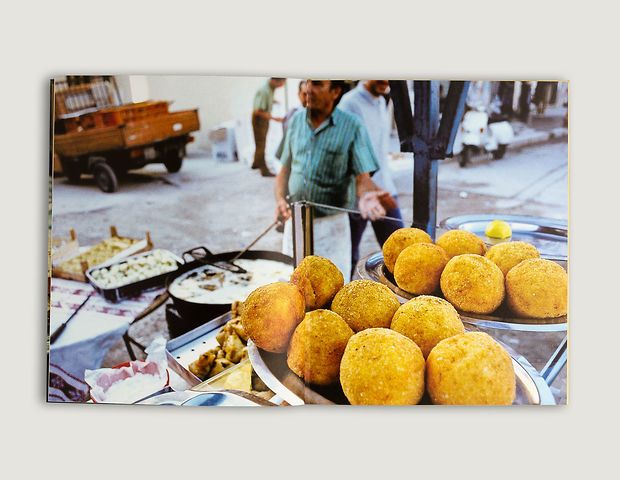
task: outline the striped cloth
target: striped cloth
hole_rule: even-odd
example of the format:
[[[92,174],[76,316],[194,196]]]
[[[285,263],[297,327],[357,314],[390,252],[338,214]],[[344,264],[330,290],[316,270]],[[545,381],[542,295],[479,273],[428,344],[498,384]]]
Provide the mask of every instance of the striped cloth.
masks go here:
[[[356,208],[355,176],[364,173],[374,173],[379,167],[367,132],[361,121],[355,116],[336,108],[330,117],[314,130],[307,116],[306,109],[300,109],[291,119],[284,141],[281,159],[283,167],[288,167],[291,171],[288,184],[289,194],[292,202],[303,200],[347,208]],[[317,216],[331,215],[337,212],[317,209]]]

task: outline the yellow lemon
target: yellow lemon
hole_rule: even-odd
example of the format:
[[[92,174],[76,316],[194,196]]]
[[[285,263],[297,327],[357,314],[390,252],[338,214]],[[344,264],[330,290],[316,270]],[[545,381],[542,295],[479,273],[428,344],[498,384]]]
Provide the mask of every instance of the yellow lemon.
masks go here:
[[[511,226],[506,222],[501,220],[492,220],[487,226],[485,232],[486,235],[491,238],[502,239],[510,238],[512,234]]]

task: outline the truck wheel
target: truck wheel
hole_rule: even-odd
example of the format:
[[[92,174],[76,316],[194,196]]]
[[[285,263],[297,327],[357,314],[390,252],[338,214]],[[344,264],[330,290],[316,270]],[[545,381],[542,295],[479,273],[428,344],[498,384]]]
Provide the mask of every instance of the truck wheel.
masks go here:
[[[93,168],[93,173],[95,181],[97,185],[103,192],[110,193],[114,192],[118,190],[118,180],[116,175],[113,170],[108,164],[104,163],[97,163]]]
[[[499,144],[497,150],[493,151],[493,159],[498,160],[504,157],[507,148],[507,144]]]
[[[464,146],[462,151],[459,157],[459,163],[460,167],[465,167],[471,160],[471,150],[468,146]]]
[[[166,157],[164,161],[164,165],[170,173],[174,173],[178,172],[181,168],[183,160],[183,148],[179,147],[179,148],[174,149],[167,152]]]
[[[78,162],[67,159],[61,159],[62,172],[66,176],[70,183],[78,183],[81,178],[80,166]]]

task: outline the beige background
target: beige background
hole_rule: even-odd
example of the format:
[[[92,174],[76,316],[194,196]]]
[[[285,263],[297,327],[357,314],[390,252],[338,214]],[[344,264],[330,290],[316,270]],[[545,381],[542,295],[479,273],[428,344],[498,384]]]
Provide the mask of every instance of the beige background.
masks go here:
[[[521,1],[503,8],[496,2],[434,3],[422,12],[411,2],[387,1],[366,5],[353,1],[316,1],[294,8],[290,2],[217,2],[217,6],[187,7],[181,2],[110,1],[95,11],[82,2],[58,1],[32,6],[14,3],[0,32],[3,49],[3,112],[0,118],[3,143],[2,251],[7,259],[1,276],[3,337],[2,358],[2,470],[10,478],[188,478],[494,478],[611,478],[617,470],[617,346],[617,203],[617,70],[618,17],[607,2],[590,1],[575,7],[566,2]],[[47,200],[48,78],[66,73],[178,74],[378,77],[571,79],[571,315],[569,407],[541,409],[417,408],[402,409],[318,408],[272,410],[179,409],[59,405],[44,404]]]

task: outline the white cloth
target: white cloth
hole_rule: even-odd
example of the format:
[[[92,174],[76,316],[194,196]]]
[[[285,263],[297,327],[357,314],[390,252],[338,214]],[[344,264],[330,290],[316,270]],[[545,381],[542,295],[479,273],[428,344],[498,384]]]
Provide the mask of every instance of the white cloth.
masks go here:
[[[317,218],[314,221],[313,225],[314,247],[314,255],[325,257],[332,261],[339,269],[344,277],[345,283],[350,282],[351,264],[351,239],[349,219],[346,213]],[[285,222],[283,237],[282,253],[293,257],[293,238],[292,219]]]
[[[88,387],[84,380],[84,370],[99,368],[109,349],[120,340],[135,317],[149,306],[161,290],[148,292],[138,297],[115,304],[109,303],[98,294],[93,292],[93,288],[88,284],[67,280],[52,278],[50,298],[50,335],[77,309],[90,293],[92,295],[88,301],[68,324],[62,334],[50,348],[49,357],[48,402],[79,402],[88,400]]]

